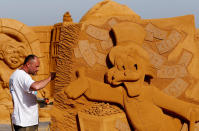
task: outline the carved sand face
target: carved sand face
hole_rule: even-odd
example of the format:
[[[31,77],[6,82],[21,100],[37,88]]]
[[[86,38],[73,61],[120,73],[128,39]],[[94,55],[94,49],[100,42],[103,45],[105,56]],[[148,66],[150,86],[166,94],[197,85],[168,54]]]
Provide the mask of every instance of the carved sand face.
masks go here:
[[[135,82],[139,80],[145,74],[142,72],[143,68],[139,61],[138,63],[139,57],[137,56],[136,55],[133,59],[131,56],[125,55],[120,55],[115,58],[115,62],[114,67],[109,70],[107,74],[108,78],[108,82],[113,85],[118,85],[125,82]]]
[[[149,63],[147,55],[148,55],[141,47],[134,45],[132,46],[124,46],[126,47],[119,46],[115,47],[110,51],[109,56],[110,60],[113,65],[113,67],[108,71],[107,76],[108,82],[113,85],[118,85],[123,83],[127,90],[129,96],[133,96],[137,95],[141,92],[143,85],[145,76],[147,73],[148,68],[150,64]]]
[[[3,53],[3,59],[6,64],[11,68],[14,69],[18,67],[23,64],[23,63],[25,56],[26,52],[25,54],[25,48],[23,44],[19,42],[15,42],[17,41],[13,42],[13,41],[11,42],[10,42],[6,44],[4,44]]]

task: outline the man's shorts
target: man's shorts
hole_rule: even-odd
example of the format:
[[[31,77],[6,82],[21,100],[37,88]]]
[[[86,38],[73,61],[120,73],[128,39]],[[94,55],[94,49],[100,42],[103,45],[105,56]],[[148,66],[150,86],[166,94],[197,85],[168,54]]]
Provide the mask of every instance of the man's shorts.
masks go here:
[[[23,127],[16,125],[14,125],[14,127],[15,131],[38,131],[38,125],[29,126],[27,127]]]

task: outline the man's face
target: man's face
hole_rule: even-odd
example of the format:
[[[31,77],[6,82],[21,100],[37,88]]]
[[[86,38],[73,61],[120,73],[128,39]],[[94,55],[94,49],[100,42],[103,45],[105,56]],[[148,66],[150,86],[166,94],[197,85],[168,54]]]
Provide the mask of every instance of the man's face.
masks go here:
[[[32,75],[36,75],[39,70],[40,62],[38,58],[36,56],[34,60],[30,60],[28,63],[27,61],[28,73]]]
[[[3,59],[6,64],[11,68],[14,69],[18,67],[22,64],[23,64],[23,61],[25,57],[25,47],[21,44],[18,43],[12,44],[13,43],[6,45],[4,49],[4,57]]]

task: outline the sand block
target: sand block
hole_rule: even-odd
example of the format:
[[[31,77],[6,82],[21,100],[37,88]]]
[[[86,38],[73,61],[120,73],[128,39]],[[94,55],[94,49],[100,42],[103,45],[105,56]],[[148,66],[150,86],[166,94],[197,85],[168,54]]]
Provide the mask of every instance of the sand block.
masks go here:
[[[164,90],[163,88],[163,92],[164,92],[168,95],[176,97],[180,96],[186,89],[189,85],[189,83],[180,78],[178,78],[174,79]]]
[[[187,67],[191,61],[193,56],[194,55],[190,52],[186,50],[183,50],[182,54],[178,62],[178,64],[183,65]]]
[[[109,38],[109,31],[104,29],[99,28],[92,25],[88,25],[87,30],[86,28],[86,33],[92,37],[99,40],[108,40]]]
[[[152,36],[158,39],[165,39],[168,33],[167,32],[167,31],[162,30],[150,23],[148,24],[147,25],[145,28],[146,31],[151,33],[154,35]]]
[[[80,127],[81,131],[117,131],[122,129],[126,131],[130,131],[130,130],[126,117],[127,116],[123,113],[114,114],[109,116],[96,116],[87,114],[82,112],[78,112],[78,116],[80,124]]]
[[[166,39],[156,43],[156,45],[158,49],[160,54],[162,54],[172,50],[180,41],[182,38],[183,37],[182,34],[181,34],[177,31],[175,30],[174,29]]]
[[[100,44],[103,50],[106,50],[111,48],[112,46],[113,48],[113,43],[111,39],[110,39],[106,41],[101,41]]]
[[[106,66],[106,55],[97,51],[94,51],[95,55],[96,55],[97,63],[101,64],[102,65]]]
[[[187,70],[185,66],[179,65],[173,65],[171,66],[162,66],[161,69],[160,68],[157,72],[157,77],[160,78],[172,78],[185,77],[187,74]]]
[[[88,65],[92,67],[96,62],[96,60],[95,55],[90,47],[88,40],[80,40],[78,43],[80,51],[84,59],[87,63]]]
[[[150,59],[150,61],[153,66],[154,67],[158,69],[168,60],[166,58],[160,55],[148,47],[147,46],[143,46],[144,49],[148,52]]]

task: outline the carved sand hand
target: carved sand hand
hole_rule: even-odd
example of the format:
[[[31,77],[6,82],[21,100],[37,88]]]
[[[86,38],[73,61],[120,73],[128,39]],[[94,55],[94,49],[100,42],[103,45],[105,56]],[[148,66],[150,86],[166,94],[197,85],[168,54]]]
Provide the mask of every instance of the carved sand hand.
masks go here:
[[[67,96],[70,98],[75,99],[79,97],[83,94],[84,94],[84,93],[89,87],[88,80],[85,76],[85,69],[83,68],[81,68],[77,71],[78,79],[72,82],[71,83],[68,87],[67,86],[64,92],[68,95]]]

